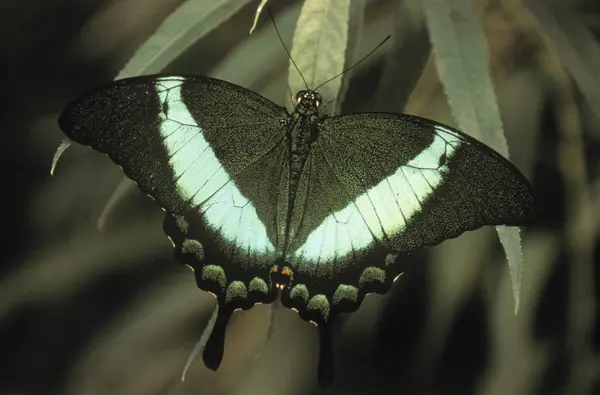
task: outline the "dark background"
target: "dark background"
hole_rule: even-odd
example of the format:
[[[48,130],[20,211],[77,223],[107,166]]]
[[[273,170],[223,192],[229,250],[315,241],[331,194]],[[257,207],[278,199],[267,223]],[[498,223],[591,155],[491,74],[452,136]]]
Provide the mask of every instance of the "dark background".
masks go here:
[[[173,262],[171,246],[161,230],[162,212],[140,192],[131,189],[117,205],[100,233],[95,224],[122,177],[119,169],[103,156],[82,147],[71,147],[59,162],[55,177],[48,175],[54,151],[63,138],[55,120],[66,103],[92,86],[113,79],[138,46],[179,3],[175,1],[6,1],[0,4],[3,145],[1,173],[4,228],[0,272],[0,394],[117,394],[316,393],[315,370],[318,346],[316,330],[289,311],[278,311],[273,338],[263,347],[268,315],[264,305],[238,315],[229,331],[225,362],[218,373],[208,372],[198,359],[191,367],[186,384],[179,383],[180,372],[210,315],[214,300],[196,288],[192,273]],[[531,181],[539,199],[538,223],[522,231],[525,269],[520,313],[515,316],[506,260],[493,229],[479,230],[409,257],[406,273],[387,296],[368,297],[361,309],[345,319],[336,336],[337,379],[330,393],[477,394],[600,394],[597,310],[598,215],[600,202],[598,174],[599,123],[588,97],[583,96],[537,26],[504,1],[477,1],[489,44],[490,66],[513,160]],[[342,112],[402,110],[448,123],[453,122],[434,68],[429,68],[431,48],[423,22],[410,24],[403,41],[383,48],[363,66],[351,71]],[[247,45],[249,27],[258,2],[250,2],[242,11],[209,34],[166,68],[171,72],[216,75],[231,51]],[[262,52],[253,53],[231,80],[284,104],[287,57],[282,49],[277,61],[261,68]],[[403,17],[385,18],[401,6],[384,0],[367,2],[364,34],[377,42],[380,31],[398,31]],[[600,7],[592,0],[568,4],[597,39],[600,23]],[[381,84],[391,64],[400,64],[403,72],[391,94]],[[259,26],[264,47],[281,46],[264,15]],[[271,0],[275,15],[298,2]],[[584,158],[585,183],[577,182],[577,158]],[[294,26],[279,26],[290,33]],[[598,54],[598,43],[589,53]],[[559,60],[555,68],[548,59]]]

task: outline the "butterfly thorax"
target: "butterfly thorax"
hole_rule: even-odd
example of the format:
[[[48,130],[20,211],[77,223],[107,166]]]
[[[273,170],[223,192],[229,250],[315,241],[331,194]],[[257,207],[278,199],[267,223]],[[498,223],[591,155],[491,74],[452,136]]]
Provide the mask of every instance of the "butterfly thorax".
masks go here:
[[[289,123],[288,136],[290,180],[290,201],[292,206],[295,199],[296,192],[299,181],[312,145],[316,139],[319,131],[320,119],[318,112],[322,102],[321,95],[314,91],[307,90],[298,92],[295,98],[295,110],[291,116],[292,121]]]
[[[315,139],[317,134],[319,119],[315,114],[310,116],[301,116],[296,123],[291,129],[289,135],[289,147],[290,169],[290,180],[292,183],[297,181],[303,169],[310,151],[311,146]]]

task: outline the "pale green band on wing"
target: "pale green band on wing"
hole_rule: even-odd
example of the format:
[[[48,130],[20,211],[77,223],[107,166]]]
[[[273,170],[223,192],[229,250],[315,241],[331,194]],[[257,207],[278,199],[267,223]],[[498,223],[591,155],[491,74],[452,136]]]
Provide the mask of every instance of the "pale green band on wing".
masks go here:
[[[181,88],[184,81],[183,77],[167,77],[157,80],[155,87],[161,103],[160,122],[160,132],[169,157],[169,161],[174,173],[178,192],[202,212],[207,223],[215,230],[219,230],[220,235],[240,248],[259,252],[274,252],[274,247],[268,238],[265,226],[258,217],[254,206],[242,195],[203,135],[204,131],[196,122],[183,100]]]
[[[344,208],[328,216],[308,237],[305,243],[295,251],[295,255],[313,263],[326,262],[342,258],[352,252],[368,246],[376,240],[381,241],[388,237],[402,233],[413,216],[419,212],[425,202],[442,183],[443,177],[449,170],[447,163],[441,160],[451,158],[461,143],[461,139],[454,134],[439,128],[430,146],[405,165],[399,167],[397,171],[352,201]]]

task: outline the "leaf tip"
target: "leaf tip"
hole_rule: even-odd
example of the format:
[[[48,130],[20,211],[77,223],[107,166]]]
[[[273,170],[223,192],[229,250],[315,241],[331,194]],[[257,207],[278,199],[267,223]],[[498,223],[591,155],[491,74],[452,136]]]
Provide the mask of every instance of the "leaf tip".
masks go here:
[[[53,158],[50,171],[50,175],[53,176],[57,165],[58,161],[67,148],[71,145],[71,141],[64,139],[61,143],[57,149],[53,157]]]

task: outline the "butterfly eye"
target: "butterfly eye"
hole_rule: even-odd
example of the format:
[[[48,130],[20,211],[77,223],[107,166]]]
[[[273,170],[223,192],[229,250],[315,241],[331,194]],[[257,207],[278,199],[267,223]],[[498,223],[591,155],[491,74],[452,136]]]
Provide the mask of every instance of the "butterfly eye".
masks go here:
[[[296,103],[299,104],[300,104],[302,100],[307,93],[308,92],[304,90],[300,90],[296,95]]]
[[[321,107],[320,106],[323,101],[323,99],[322,97],[319,93],[315,93],[314,95],[315,101],[317,107]]]

